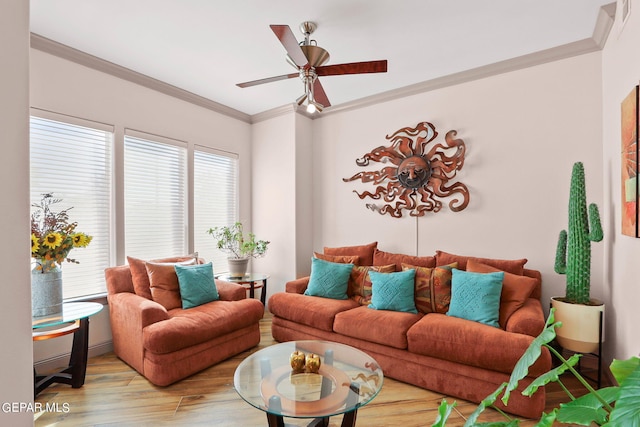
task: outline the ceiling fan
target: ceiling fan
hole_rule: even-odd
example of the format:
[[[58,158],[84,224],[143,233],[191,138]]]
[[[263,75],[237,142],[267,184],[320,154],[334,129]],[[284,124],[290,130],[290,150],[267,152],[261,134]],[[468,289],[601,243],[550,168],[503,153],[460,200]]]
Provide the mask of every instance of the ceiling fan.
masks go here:
[[[240,87],[244,88],[291,78],[298,77],[304,82],[305,93],[296,100],[297,104],[301,105],[307,100],[307,112],[313,113],[331,105],[318,77],[336,75],[387,72],[387,60],[370,61],[338,64],[332,65],[324,65],[329,59],[329,53],[324,49],[318,46],[316,40],[310,40],[310,36],[317,28],[316,24],[307,20],[298,27],[304,35],[304,41],[298,42],[288,25],[270,25],[270,27],[287,52],[286,61],[298,70],[297,72],[236,84]]]

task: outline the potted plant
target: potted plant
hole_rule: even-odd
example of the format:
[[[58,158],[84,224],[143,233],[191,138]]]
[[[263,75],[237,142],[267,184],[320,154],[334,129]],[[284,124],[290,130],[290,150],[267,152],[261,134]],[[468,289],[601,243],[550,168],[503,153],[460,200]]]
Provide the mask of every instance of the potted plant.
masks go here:
[[[567,371],[573,374],[587,390],[586,395],[576,398],[564,386],[562,387],[570,399],[569,403],[561,403],[548,414],[543,413],[536,427],[552,427],[556,422],[583,426],[604,425],[612,427],[640,426],[640,358],[632,357],[626,360],[614,360],[609,367],[618,385],[595,390],[574,367],[579,361],[582,354],[575,354],[567,360],[549,344],[556,336],[556,332],[562,325],[554,319],[554,309],[552,308],[544,330],[536,337],[515,366],[509,380],[498,387],[496,391],[485,398],[465,423],[464,427],[482,425],[477,420],[486,407],[493,407],[505,416],[506,421],[490,423],[491,427],[507,427],[520,425],[518,421],[492,405],[502,394],[502,403],[508,407],[509,394],[517,388],[519,381],[526,377],[530,366],[534,364],[540,355],[542,347],[547,347],[552,354],[560,360],[560,365],[536,378],[521,394],[531,396],[540,388],[552,382],[558,382],[562,385],[560,376]],[[439,408],[439,415],[432,427],[441,427],[446,425],[447,419],[456,403],[448,404],[444,399]]]
[[[587,210],[584,170],[584,166],[580,161],[573,165],[570,190],[568,231],[563,229],[559,235],[554,268],[557,273],[566,275],[566,292],[564,297],[552,297],[552,307],[556,308],[556,317],[563,325],[557,332],[557,341],[565,349],[583,353],[591,353],[599,349],[601,338],[601,319],[604,315],[604,302],[590,297],[591,242],[598,242],[604,238],[597,205],[591,203]]]
[[[217,247],[224,252],[229,253],[228,262],[229,272],[232,277],[243,277],[246,272],[249,259],[263,256],[266,252],[269,241],[261,240],[257,240],[253,233],[244,234],[242,222],[237,222],[231,226],[226,226],[210,228],[207,232],[212,235],[217,242]]]
[[[31,255],[34,266],[32,270],[32,316],[39,316],[49,315],[61,311],[63,297],[62,292],[62,274],[60,268],[62,262],[78,263],[78,261],[67,256],[73,248],[87,247],[92,240],[92,236],[76,231],[77,223],[69,221],[68,211],[73,208],[64,209],[58,212],[52,211],[52,205],[60,203],[61,199],[54,198],[53,193],[44,193],[39,204],[33,204],[34,211],[31,215]]]

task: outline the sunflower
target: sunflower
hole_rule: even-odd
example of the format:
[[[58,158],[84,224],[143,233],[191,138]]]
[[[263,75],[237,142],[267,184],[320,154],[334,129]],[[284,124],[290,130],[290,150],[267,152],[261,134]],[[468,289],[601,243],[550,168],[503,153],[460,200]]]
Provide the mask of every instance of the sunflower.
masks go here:
[[[90,242],[92,238],[92,237],[87,235],[83,233],[76,233],[71,236],[72,238],[74,248],[75,247],[86,247]]]
[[[31,234],[31,252],[32,254],[37,253],[40,248],[40,246],[38,238],[33,234]]]
[[[43,245],[49,248],[50,249],[54,249],[61,245],[62,241],[63,241],[63,237],[60,233],[56,232],[49,232],[44,238]]]

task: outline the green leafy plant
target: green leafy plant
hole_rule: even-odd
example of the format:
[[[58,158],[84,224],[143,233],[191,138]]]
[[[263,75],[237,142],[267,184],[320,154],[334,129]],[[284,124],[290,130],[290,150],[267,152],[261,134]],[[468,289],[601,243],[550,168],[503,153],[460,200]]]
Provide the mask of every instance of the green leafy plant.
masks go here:
[[[257,240],[253,233],[244,234],[242,222],[237,222],[231,226],[226,226],[211,228],[207,231],[217,242],[218,249],[231,254],[233,258],[239,259],[252,257],[256,258],[264,255],[270,242],[263,240]]]
[[[598,242],[603,239],[603,235],[598,208],[596,204],[590,204],[587,211],[584,167],[581,162],[576,162],[573,166],[570,191],[568,233],[566,229],[560,232],[556,253],[554,269],[558,274],[566,274],[566,287],[565,302],[589,305],[590,298],[591,242]]]
[[[546,347],[560,361],[560,365],[536,378],[521,394],[531,396],[541,387],[552,382],[558,382],[569,398],[569,403],[562,403],[548,414],[543,413],[535,427],[551,427],[554,422],[588,426],[595,425],[611,427],[640,427],[640,358],[634,357],[622,361],[614,360],[610,367],[611,371],[619,385],[595,390],[574,367],[582,355],[577,353],[566,359],[549,344],[555,337],[555,330],[562,322],[555,322],[553,309],[552,308],[544,330],[536,337],[515,366],[508,382],[501,384],[496,391],[485,398],[467,420],[464,427],[478,426],[505,427],[519,426],[519,421],[493,405],[502,394],[501,402],[508,407],[509,395],[517,388],[519,381],[526,377],[530,366],[534,364],[541,354],[541,348]],[[587,394],[576,398],[562,382],[561,375],[566,372],[572,373],[587,390]],[[504,415],[506,421],[500,422],[482,423],[477,420],[487,407],[495,409]],[[432,425],[441,427],[446,425],[446,421],[455,403],[449,405],[444,399],[440,406],[438,420]]]

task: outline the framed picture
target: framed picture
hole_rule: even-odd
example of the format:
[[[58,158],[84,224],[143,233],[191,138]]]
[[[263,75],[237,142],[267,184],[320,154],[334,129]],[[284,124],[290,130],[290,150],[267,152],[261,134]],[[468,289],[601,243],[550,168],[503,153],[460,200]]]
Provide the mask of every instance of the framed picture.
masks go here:
[[[638,104],[640,89],[637,85],[623,101],[621,105],[621,141],[622,145],[621,174],[622,216],[622,234],[635,237],[640,237],[638,226],[638,136],[639,111]]]

